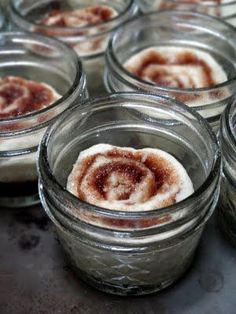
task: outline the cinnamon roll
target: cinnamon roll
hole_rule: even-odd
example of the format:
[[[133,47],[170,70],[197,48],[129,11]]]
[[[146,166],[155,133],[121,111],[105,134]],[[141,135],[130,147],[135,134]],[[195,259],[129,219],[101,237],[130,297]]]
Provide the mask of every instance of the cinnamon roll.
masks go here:
[[[227,76],[225,72],[218,62],[208,53],[198,49],[169,46],[167,47],[153,47],[143,50],[129,58],[124,64],[124,68],[133,75],[142,80],[151,84],[166,88],[172,88],[172,93],[174,94],[173,89],[192,89],[209,88],[221,83],[227,81]],[[178,99],[187,103],[194,102],[195,105],[202,105],[202,101],[198,96],[192,93],[188,95],[178,95]],[[226,95],[214,95],[209,93],[208,95],[204,95],[204,103],[210,103],[212,98]],[[210,99],[206,101],[206,96]]]
[[[41,82],[30,80],[16,76],[7,76],[0,79],[0,119],[8,119],[18,117],[23,117],[27,114],[38,111],[49,106],[61,97],[50,85]],[[15,182],[21,182],[17,186],[18,190],[22,191],[25,187],[21,187],[22,183],[27,182],[27,189],[33,182],[37,180],[37,174],[35,160],[36,158],[35,154],[29,154],[12,158],[8,157],[4,158],[2,157],[0,161],[0,196],[10,195],[17,188],[12,188],[11,185]],[[28,135],[28,132],[24,137],[20,137],[11,138],[2,136],[0,140],[0,152],[16,150],[24,147],[33,147],[37,146],[42,135],[40,133]],[[42,123],[50,117],[50,112],[46,115],[29,120],[25,119],[12,121],[8,123],[1,123],[0,128],[0,132],[8,132],[21,130],[32,127],[37,124]]]
[[[8,76],[0,79],[0,119],[4,119],[11,118],[27,114],[47,107],[57,100],[61,97],[52,87],[47,84],[40,82],[25,79],[21,77],[13,76]]]
[[[58,27],[63,28],[74,28],[74,30],[71,30],[71,35],[86,36],[91,36],[90,40],[82,40],[74,45],[72,42],[71,46],[77,51],[78,55],[82,56],[89,55],[104,51],[106,47],[108,39],[107,36],[100,36],[95,39],[91,38],[99,32],[96,28],[86,28],[87,26],[98,26],[100,33],[106,32],[107,28],[104,24],[118,15],[118,12],[111,7],[106,5],[94,5],[79,9],[68,11],[64,11],[60,9],[51,11],[40,23],[41,25]],[[46,31],[47,35],[54,36],[64,36],[63,31],[52,29],[53,30],[47,29]],[[66,34],[69,35],[68,29]]]
[[[101,207],[114,210],[127,211],[145,211],[167,207],[186,198],[194,192],[193,185],[184,167],[170,154],[159,149],[147,148],[137,150],[129,147],[119,147],[106,144],[97,144],[81,152],[78,157],[68,178],[67,185],[67,190],[83,201]]]

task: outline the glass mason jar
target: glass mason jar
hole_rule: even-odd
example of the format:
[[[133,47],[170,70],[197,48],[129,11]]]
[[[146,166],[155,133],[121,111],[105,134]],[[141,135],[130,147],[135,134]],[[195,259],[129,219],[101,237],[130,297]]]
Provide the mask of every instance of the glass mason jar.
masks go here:
[[[230,240],[236,246],[236,157],[235,155],[236,149],[236,102],[234,99],[226,109],[222,117],[220,134],[222,150],[223,158],[223,173],[221,183],[221,192],[220,197],[219,208],[218,213],[220,218],[219,221],[221,226],[224,233]]]
[[[136,14],[138,8],[134,0],[120,0],[112,2],[107,0],[103,1],[85,0],[75,1],[71,0],[66,2],[61,0],[54,1],[47,1],[39,0],[36,4],[34,0],[24,0],[19,2],[18,0],[11,0],[10,5],[10,13],[13,23],[18,27],[24,30],[42,33],[50,36],[54,36],[73,47],[74,49],[82,60],[87,78],[89,92],[91,96],[99,95],[105,92],[103,81],[104,59],[104,53],[109,38],[113,32],[117,27]],[[47,26],[42,24],[43,19],[51,12],[56,11],[67,11],[79,9],[93,5],[106,5],[115,10],[118,15],[111,19],[105,22],[100,24],[77,27],[56,26]]]
[[[155,292],[173,283],[188,269],[205,225],[215,207],[218,198],[221,160],[216,138],[205,120],[191,109],[168,98],[140,93],[117,93],[106,97],[89,100],[68,110],[48,129],[40,145],[38,165],[39,177],[39,187],[42,205],[54,224],[60,241],[72,265],[81,278],[93,286],[106,292],[122,295],[140,295]],[[144,147],[159,148],[172,154],[182,163],[192,180],[195,192],[185,200],[169,207],[147,211],[131,212],[105,209],[82,201],[70,193],[65,189],[68,176],[79,153],[98,142],[139,149]]]
[[[235,26],[236,26],[236,0],[223,0],[219,1],[211,0],[207,1],[201,0],[146,0],[138,0],[138,4],[142,12],[145,13],[151,12],[157,10],[175,9],[180,10],[185,10],[191,12],[197,12],[214,16],[223,19],[227,22]]]
[[[220,116],[236,89],[236,71],[235,67],[236,47],[236,34],[233,28],[225,23],[215,18],[195,13],[190,13],[182,11],[163,11],[156,13],[151,13],[133,20],[125,24],[122,28],[118,29],[110,41],[106,54],[106,69],[104,77],[106,87],[109,92],[141,90],[150,93],[167,95],[185,103],[193,108],[206,118],[213,128],[219,128],[219,124]],[[171,87],[150,82],[143,80],[129,72],[124,65],[130,58],[141,51],[151,47],[164,49],[172,47],[175,49],[195,49],[199,53],[204,53],[213,58],[224,72],[225,81],[221,83],[202,88],[186,88],[182,86]],[[184,77],[183,81],[192,79],[195,74],[190,74],[188,78],[188,72]],[[200,65],[196,64],[196,71]],[[129,31],[135,28],[135,32]]]
[[[30,205],[39,201],[38,194],[37,184],[36,155],[37,147],[46,128],[54,119],[58,115],[76,100],[83,98],[86,96],[85,79],[81,63],[74,51],[55,39],[27,33],[2,33],[0,37],[0,65],[2,77],[15,76],[48,84],[55,89],[57,93],[62,97],[47,107],[30,113],[9,118],[0,119],[0,206],[15,207]]]

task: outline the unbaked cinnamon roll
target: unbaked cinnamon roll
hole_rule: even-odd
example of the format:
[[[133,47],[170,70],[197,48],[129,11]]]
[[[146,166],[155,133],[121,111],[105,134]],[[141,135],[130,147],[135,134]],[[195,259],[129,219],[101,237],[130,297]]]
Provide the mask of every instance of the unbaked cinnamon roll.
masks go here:
[[[64,11],[60,9],[51,11],[40,23],[41,25],[58,27],[63,28],[74,28],[74,30],[71,30],[71,35],[86,36],[91,36],[90,40],[82,41],[75,44],[72,43],[71,45],[81,57],[87,54],[94,54],[105,50],[107,43],[108,38],[102,36],[94,39],[91,37],[99,32],[95,28],[87,28],[83,29],[83,27],[92,26],[98,26],[100,32],[106,32],[107,28],[105,23],[117,16],[118,12],[111,7],[106,5],[94,5],[79,9],[68,11],[69,10]],[[63,31],[53,30],[47,29],[47,35],[52,36],[63,36]],[[67,29],[67,35],[69,34]]]
[[[0,79],[0,119],[12,118],[30,113],[47,107],[61,97],[52,87],[47,84],[40,82],[25,79],[21,77],[12,76],[8,76]]]
[[[153,47],[143,50],[129,58],[124,64],[126,70],[138,78],[142,80],[161,87],[177,89],[191,89],[210,88],[227,81],[227,76],[225,72],[218,62],[209,54],[201,50],[197,49],[166,46],[168,47]],[[197,105],[201,105],[201,99],[192,93],[188,95],[177,95],[178,99],[184,102],[189,103],[193,102]],[[211,102],[211,98],[222,97],[226,95],[216,95],[208,93],[210,94],[204,96],[209,98],[208,103]],[[206,104],[206,99],[203,100]]]
[[[170,154],[159,149],[147,148],[137,150],[129,147],[119,147],[106,144],[97,144],[81,152],[68,178],[67,186],[67,190],[83,201],[101,207],[114,210],[127,211],[145,211],[167,207],[186,198],[194,192],[193,185],[184,167]]]
[[[86,26],[97,25],[105,22],[116,16],[117,12],[112,8],[108,6],[104,5],[93,5],[95,6],[90,6],[80,9],[73,10],[69,11],[55,10],[49,12],[48,16],[41,21],[42,24],[50,26],[71,27],[81,27]]]

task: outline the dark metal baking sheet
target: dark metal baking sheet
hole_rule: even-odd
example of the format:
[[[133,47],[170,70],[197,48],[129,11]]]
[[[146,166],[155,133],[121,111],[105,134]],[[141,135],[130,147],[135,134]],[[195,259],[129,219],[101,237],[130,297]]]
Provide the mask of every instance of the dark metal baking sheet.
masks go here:
[[[211,220],[206,229],[195,258],[193,265],[186,275],[173,286],[161,292],[152,295],[140,297],[121,297],[110,295],[94,290],[78,279],[70,269],[67,264],[51,224],[41,208],[37,207],[29,209],[0,210],[1,214],[0,219],[0,314],[94,314],[106,313],[117,314],[147,314],[236,314],[236,251],[222,236],[217,227],[214,219]]]

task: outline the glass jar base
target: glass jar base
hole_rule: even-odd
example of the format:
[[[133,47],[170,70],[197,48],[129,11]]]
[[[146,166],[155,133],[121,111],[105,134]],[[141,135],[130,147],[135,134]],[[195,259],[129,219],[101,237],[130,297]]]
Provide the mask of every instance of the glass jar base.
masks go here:
[[[85,273],[80,270],[76,267],[72,265],[72,268],[75,273],[78,277],[78,278],[82,280],[89,285],[96,289],[106,293],[115,295],[124,296],[138,296],[152,294],[164,289],[168,287],[178,280],[183,274],[180,274],[177,278],[169,280],[163,282],[158,284],[148,285],[138,285],[124,284],[118,285],[104,281],[102,279],[94,277],[95,276],[89,276]]]

